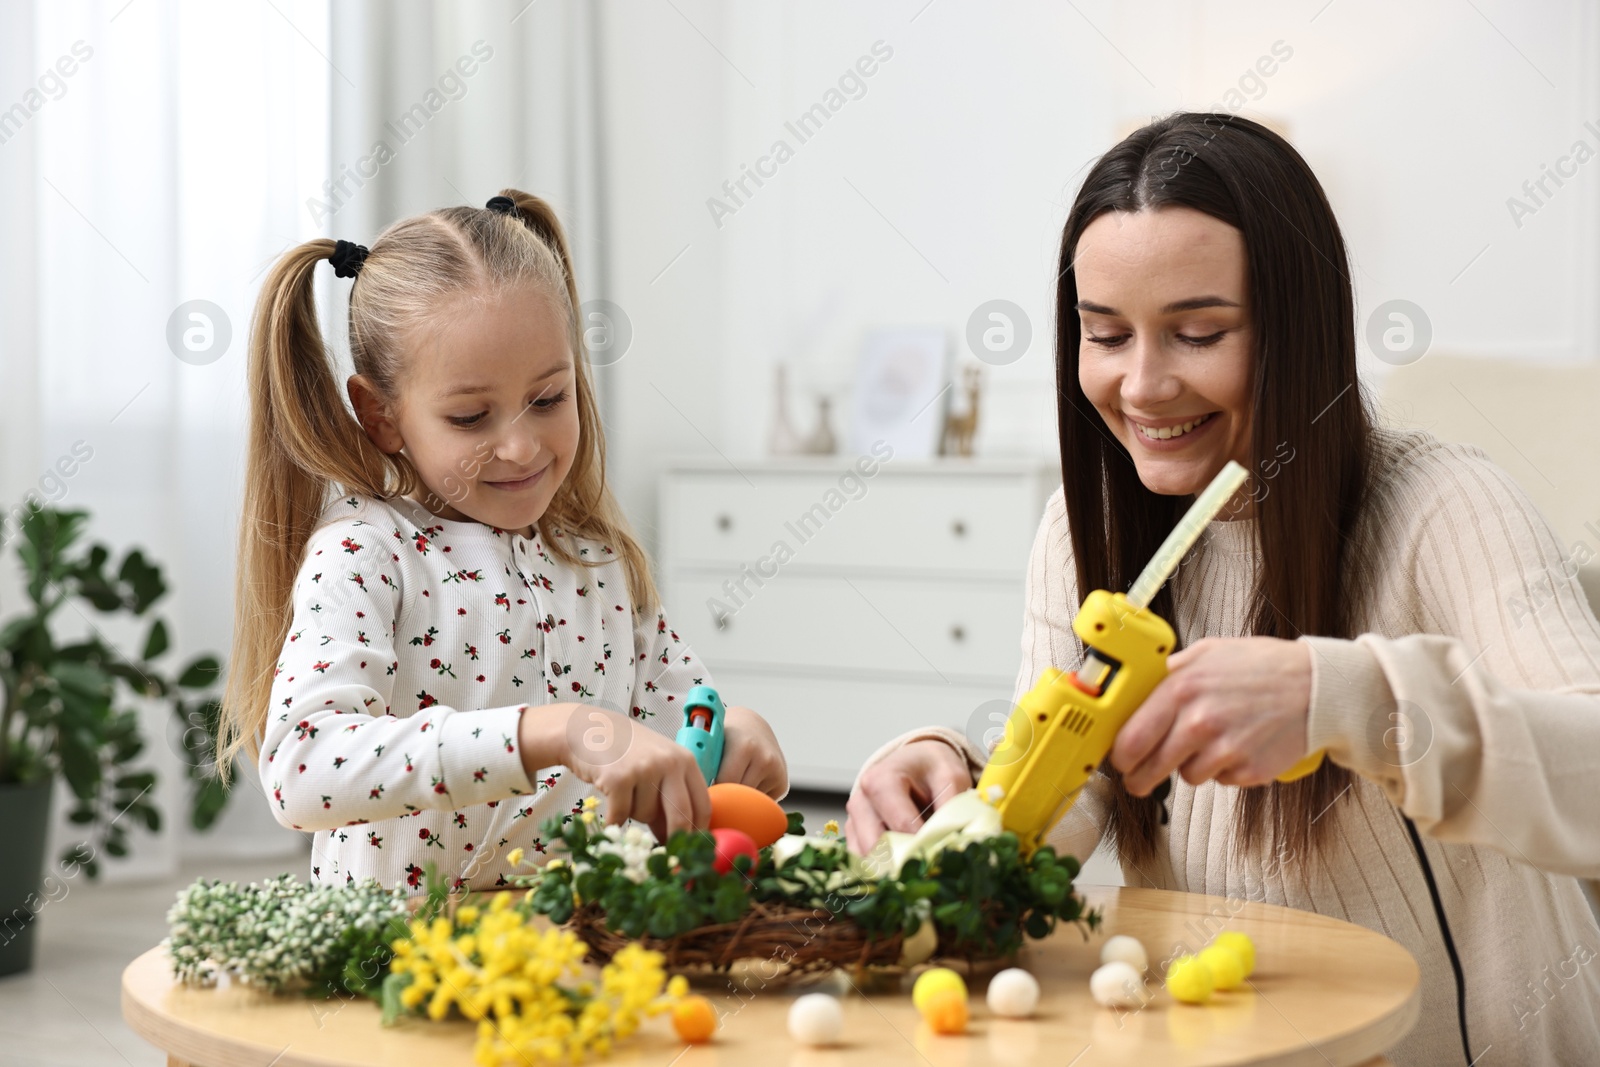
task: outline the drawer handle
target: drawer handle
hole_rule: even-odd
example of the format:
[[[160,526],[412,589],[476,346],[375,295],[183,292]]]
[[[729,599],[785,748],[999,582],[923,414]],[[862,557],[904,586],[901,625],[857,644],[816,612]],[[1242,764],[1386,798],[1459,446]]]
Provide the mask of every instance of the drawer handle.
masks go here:
[[[731,529],[733,522],[731,516],[725,513],[718,515],[716,519],[716,525],[718,529],[725,532]]]
[[[958,624],[953,626],[950,631],[951,639],[957,642],[963,642],[966,636],[964,628]]]
[[[951,528],[952,534],[956,537],[965,537],[967,530],[966,524],[960,519],[953,521]]]

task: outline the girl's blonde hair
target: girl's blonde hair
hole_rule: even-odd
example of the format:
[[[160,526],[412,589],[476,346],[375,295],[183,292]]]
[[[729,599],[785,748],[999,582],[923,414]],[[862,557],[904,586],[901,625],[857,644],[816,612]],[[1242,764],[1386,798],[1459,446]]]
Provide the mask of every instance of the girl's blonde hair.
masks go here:
[[[251,408],[246,479],[239,543],[234,637],[218,738],[218,771],[225,782],[238,751],[258,759],[275,667],[291,622],[293,585],[309,540],[329,502],[348,493],[393,499],[426,487],[405,455],[384,453],[370,440],[349,407],[320,331],[313,296],[314,271],[335,249],[335,241],[323,239],[303,243],[278,260],[260,294],[252,327],[248,371]],[[578,316],[579,302],[565,234],[550,205],[536,196],[507,188],[514,212],[456,206],[401,220],[385,230],[373,244],[350,293],[349,335],[353,366],[393,405],[403,368],[402,337],[428,321],[443,299],[465,290],[494,291],[531,282],[566,319],[572,349],[580,436],[572,466],[538,525],[548,550],[570,565],[597,566],[606,561],[579,558],[569,539],[548,537],[552,529],[606,543],[623,563],[636,612],[658,603],[647,560],[606,483],[604,442]]]

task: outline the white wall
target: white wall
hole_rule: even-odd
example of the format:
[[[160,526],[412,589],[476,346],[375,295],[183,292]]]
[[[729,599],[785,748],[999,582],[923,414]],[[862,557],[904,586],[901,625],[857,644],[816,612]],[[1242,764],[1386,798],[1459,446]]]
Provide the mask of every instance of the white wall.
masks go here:
[[[1067,207],[1091,161],[1134,124],[1174,109],[1228,108],[1282,125],[1322,180],[1349,242],[1361,320],[1386,299],[1417,302],[1432,321],[1434,350],[1481,357],[1558,361],[1593,360],[1597,327],[1597,164],[1587,165],[1517,227],[1505,202],[1581,137],[1600,152],[1600,95],[1595,82],[1600,23],[1591,4],[1307,2],[980,5],[912,0],[894,4],[608,6],[606,26],[613,292],[635,320],[635,347],[616,373],[620,394],[611,439],[624,503],[644,521],[654,512],[653,478],[663,452],[721,453],[734,463],[763,453],[774,363],[791,362],[792,417],[809,427],[814,393],[831,394],[841,415],[862,331],[886,323],[942,323],[958,340],[975,305],[997,296],[1018,302],[1032,318],[1034,345],[1021,362],[993,370],[978,445],[989,454],[1053,451],[1051,304],[1056,245]],[[894,54],[809,142],[800,145],[782,126],[812,104],[878,39]],[[705,203],[782,136],[796,151],[719,229]],[[1245,74],[1277,44],[1291,54],[1262,79]],[[1367,357],[1364,367],[1377,385],[1391,368]]]

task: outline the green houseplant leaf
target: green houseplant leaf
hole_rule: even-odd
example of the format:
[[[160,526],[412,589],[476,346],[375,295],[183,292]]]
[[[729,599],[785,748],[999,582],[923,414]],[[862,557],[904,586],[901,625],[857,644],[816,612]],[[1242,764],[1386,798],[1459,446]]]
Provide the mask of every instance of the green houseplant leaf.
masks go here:
[[[81,544],[88,520],[87,511],[30,506],[23,508],[14,542],[28,597],[27,610],[0,622],[0,783],[26,782],[60,774],[76,799],[68,818],[89,834],[63,854],[63,863],[98,875],[97,851],[119,857],[128,851],[126,825],[140,823],[153,833],[161,828],[160,812],[148,798],[156,783],[156,774],[136,764],[146,750],[136,711],[121,707],[129,694],[166,703],[182,727],[182,753],[191,783],[191,823],[200,830],[212,825],[225,806],[228,794],[212,772],[221,705],[213,693],[223,667],[214,655],[200,655],[173,676],[158,662],[172,651],[171,633],[164,619],[151,618],[135,655],[113,644],[94,623],[89,637],[58,644],[52,625],[59,608],[70,605],[69,614],[85,615],[75,601],[111,616],[145,617],[168,590],[161,568],[136,547],[117,559],[105,544]]]

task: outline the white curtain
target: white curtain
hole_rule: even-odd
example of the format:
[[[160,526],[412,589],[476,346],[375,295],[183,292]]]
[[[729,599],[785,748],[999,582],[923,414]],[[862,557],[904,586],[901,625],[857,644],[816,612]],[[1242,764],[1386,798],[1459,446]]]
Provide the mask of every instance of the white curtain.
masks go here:
[[[597,293],[602,228],[591,13],[579,3],[390,4],[289,0],[243,5],[155,0],[64,6],[40,1],[0,5],[0,152],[0,272],[0,500],[8,509],[31,488],[60,505],[92,512],[91,535],[118,550],[140,545],[165,568],[171,592],[159,607],[174,632],[173,664],[204,651],[228,652],[246,409],[244,371],[250,312],[268,266],[287,246],[320,235],[366,242],[402,214],[455,203],[481,203],[503,186],[516,184],[553,200],[573,236],[584,287]],[[150,707],[144,720],[166,831],[154,838],[135,830],[130,860],[107,866],[109,878],[171,875],[182,855],[284,856],[291,869],[303,838],[276,825],[247,767],[221,825],[206,836],[187,831],[184,771],[167,711]],[[61,613],[63,631],[94,626],[131,653],[143,629],[113,626],[92,611]],[[22,606],[12,545],[0,565],[0,619]],[[341,352],[343,292],[329,272],[324,284],[326,330]],[[78,444],[93,456],[60,482],[45,472]],[[72,839],[61,791],[53,852]],[[168,340],[174,312],[189,335],[181,359]],[[387,140],[383,163],[368,157]]]

